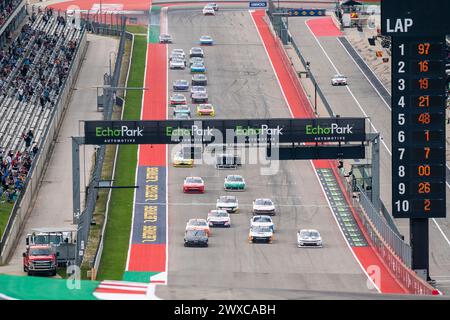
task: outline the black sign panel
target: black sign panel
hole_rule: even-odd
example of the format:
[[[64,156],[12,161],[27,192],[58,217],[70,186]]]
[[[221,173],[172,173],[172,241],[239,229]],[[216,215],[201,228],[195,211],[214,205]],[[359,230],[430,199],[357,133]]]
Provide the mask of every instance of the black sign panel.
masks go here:
[[[85,121],[85,144],[176,144],[182,141],[189,141],[195,143],[239,143],[294,142],[340,142],[365,141],[365,118],[346,118],[294,119],[239,119],[221,120],[217,119],[205,120],[130,121]]]
[[[382,22],[381,25],[383,35],[396,36],[442,36],[450,33],[450,21],[449,17],[450,7],[450,0],[445,0],[383,0],[381,7]]]
[[[393,178],[392,182],[393,214],[394,218],[423,218],[446,217],[445,198],[446,200],[445,149],[446,142],[445,137],[445,36],[435,37],[404,37],[394,36],[392,43],[392,166]],[[422,2],[428,4],[434,1]]]

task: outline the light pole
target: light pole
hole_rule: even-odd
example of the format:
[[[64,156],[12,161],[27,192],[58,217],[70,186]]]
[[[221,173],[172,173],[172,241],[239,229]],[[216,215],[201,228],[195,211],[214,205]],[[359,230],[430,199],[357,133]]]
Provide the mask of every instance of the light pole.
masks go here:
[[[112,66],[111,53],[115,54],[114,55],[115,60],[117,56],[116,57],[116,52],[114,51],[110,51],[109,54],[109,74],[112,79]]]

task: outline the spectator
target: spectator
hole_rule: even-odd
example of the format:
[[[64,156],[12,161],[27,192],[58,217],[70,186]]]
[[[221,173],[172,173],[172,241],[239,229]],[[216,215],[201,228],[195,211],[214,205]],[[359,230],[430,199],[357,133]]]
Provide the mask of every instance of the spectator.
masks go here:
[[[39,150],[39,149],[37,145],[37,143],[35,143],[32,149],[32,153],[34,158],[37,154]]]
[[[30,147],[32,139],[32,137],[31,137],[27,134],[24,133],[23,135],[23,139],[24,139],[27,150]]]

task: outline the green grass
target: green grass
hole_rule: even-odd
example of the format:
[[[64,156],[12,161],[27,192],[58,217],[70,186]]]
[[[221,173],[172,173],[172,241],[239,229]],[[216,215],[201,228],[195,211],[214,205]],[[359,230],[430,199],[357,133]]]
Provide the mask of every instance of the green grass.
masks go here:
[[[109,215],[104,237],[104,247],[100,267],[97,276],[98,280],[110,279],[111,280],[121,280],[124,273],[128,250],[132,219],[134,189],[113,189],[111,197]],[[121,145],[119,149],[115,175],[115,186],[135,185],[135,173],[137,161],[138,145]],[[127,87],[143,87],[147,44],[147,36],[135,36],[131,68]],[[130,90],[127,94],[123,120],[136,120],[140,119],[142,95],[142,91]]]
[[[12,210],[14,203],[10,203],[4,202],[6,203],[0,203],[0,240],[1,238],[4,230],[6,226]]]
[[[138,34],[146,34],[147,32],[147,26],[137,25],[127,25],[125,30],[131,33]]]

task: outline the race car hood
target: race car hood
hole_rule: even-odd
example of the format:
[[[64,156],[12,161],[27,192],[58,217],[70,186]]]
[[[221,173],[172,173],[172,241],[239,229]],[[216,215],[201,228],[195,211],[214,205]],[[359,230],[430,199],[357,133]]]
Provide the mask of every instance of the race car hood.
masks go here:
[[[218,204],[217,202],[217,207],[228,208],[232,208],[237,207],[238,204],[236,203],[231,203],[219,202]]]
[[[186,241],[205,241],[209,238],[205,237],[207,236],[192,235],[187,235],[185,238]]]
[[[320,237],[316,237],[302,236],[298,235],[298,239],[302,241],[320,241],[321,239]]]
[[[232,185],[241,185],[245,184],[244,182],[240,181],[225,181],[225,184]]]
[[[273,222],[252,222],[251,225],[254,226],[270,227],[273,226]]]
[[[274,205],[254,205],[254,210],[261,210],[266,211],[273,210],[275,209]]]
[[[218,217],[212,216],[214,217],[208,217],[207,221],[211,221],[220,222],[228,221],[231,219],[228,217]]]
[[[203,187],[204,185],[205,184],[197,183],[186,183],[185,186],[188,187]]]
[[[273,233],[271,232],[259,232],[251,231],[250,234],[250,236],[255,237],[269,237],[273,236]]]

